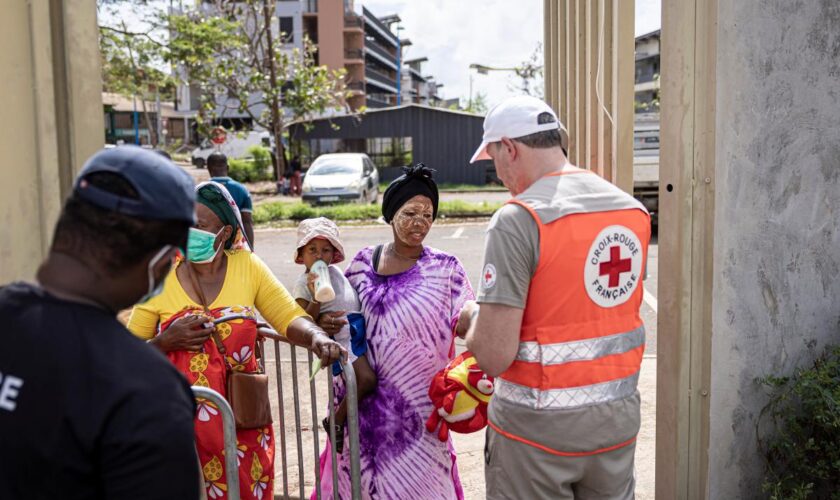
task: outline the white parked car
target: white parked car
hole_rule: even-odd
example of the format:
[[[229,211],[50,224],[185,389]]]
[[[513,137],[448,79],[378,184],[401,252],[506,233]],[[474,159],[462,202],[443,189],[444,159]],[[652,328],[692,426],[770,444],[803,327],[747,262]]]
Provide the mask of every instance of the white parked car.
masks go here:
[[[373,163],[367,155],[362,153],[339,153],[321,155],[312,164],[306,173],[302,186],[302,200],[313,204],[343,202],[376,203],[379,195],[379,174]]]

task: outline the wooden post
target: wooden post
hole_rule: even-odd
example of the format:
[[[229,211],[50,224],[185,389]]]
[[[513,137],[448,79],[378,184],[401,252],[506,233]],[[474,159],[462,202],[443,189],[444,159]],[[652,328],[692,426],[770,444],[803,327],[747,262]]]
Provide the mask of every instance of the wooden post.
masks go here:
[[[631,194],[633,186],[633,138],[634,0],[544,0],[545,94],[547,102],[553,107],[569,131],[570,139],[569,160],[578,166],[592,170]]]

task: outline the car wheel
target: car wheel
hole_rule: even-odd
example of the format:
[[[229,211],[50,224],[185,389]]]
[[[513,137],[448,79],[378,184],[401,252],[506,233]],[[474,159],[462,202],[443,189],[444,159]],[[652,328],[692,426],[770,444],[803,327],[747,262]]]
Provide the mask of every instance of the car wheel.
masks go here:
[[[202,158],[193,158],[193,163],[196,168],[201,169],[205,168],[205,160]]]

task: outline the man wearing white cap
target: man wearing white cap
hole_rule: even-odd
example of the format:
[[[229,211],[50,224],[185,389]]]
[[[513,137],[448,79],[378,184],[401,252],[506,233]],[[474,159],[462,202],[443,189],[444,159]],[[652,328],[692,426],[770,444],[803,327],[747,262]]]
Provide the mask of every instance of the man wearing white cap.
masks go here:
[[[644,346],[644,326],[639,314],[643,290],[641,279],[650,236],[650,217],[641,204],[599,176],[571,165],[566,158],[565,131],[551,108],[539,99],[524,96],[508,99],[491,110],[484,122],[484,139],[471,160],[492,159],[501,180],[515,197],[494,215],[487,232],[485,262],[479,293],[467,344],[485,373],[497,377],[495,392],[489,408],[489,425],[485,455],[487,498],[634,498],[634,445],[640,422],[640,400],[637,384]]]

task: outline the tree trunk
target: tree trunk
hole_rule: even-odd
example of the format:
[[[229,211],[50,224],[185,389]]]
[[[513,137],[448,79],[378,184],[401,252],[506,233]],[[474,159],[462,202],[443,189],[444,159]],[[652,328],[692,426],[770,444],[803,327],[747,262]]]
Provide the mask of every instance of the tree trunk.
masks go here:
[[[153,147],[157,147],[158,141],[156,126],[153,127],[144,96],[141,95],[142,110],[146,124],[147,129],[149,132],[150,143]]]
[[[275,156],[275,181],[279,180],[284,174],[286,165],[282,138],[283,120],[281,110],[280,90],[276,90],[277,93],[273,94],[270,99],[271,126],[272,132],[275,142],[276,155]],[[272,15],[269,8],[269,0],[263,0],[263,13],[266,26],[267,47],[266,60],[268,65],[271,89],[281,89],[278,85],[274,53],[273,36],[271,30]]]

